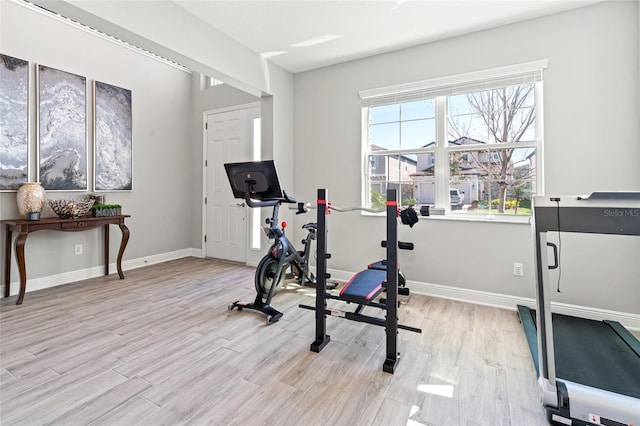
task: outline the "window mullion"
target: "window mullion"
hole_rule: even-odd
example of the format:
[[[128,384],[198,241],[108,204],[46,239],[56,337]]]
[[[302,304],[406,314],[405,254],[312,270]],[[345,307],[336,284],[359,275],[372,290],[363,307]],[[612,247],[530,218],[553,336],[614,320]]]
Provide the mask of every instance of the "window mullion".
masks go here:
[[[541,171],[543,170],[543,145],[544,147],[543,138],[543,100],[542,80],[536,83],[535,94],[536,133],[538,141],[536,149],[536,171],[535,188],[534,193],[537,195],[544,195],[544,175]]]
[[[369,108],[362,108],[361,113],[361,133],[362,137],[361,144],[361,150],[364,155],[362,155],[363,161],[361,175],[363,178],[361,196],[361,206],[370,206],[370,187],[371,183],[370,168],[371,161],[370,152],[370,146],[369,142],[370,138],[370,122],[369,118],[370,114]]]
[[[509,142],[499,143],[470,145],[454,146],[450,146],[447,148],[449,152],[464,151],[478,151],[495,150],[493,151],[508,149],[535,148],[538,144],[537,140],[530,142]]]
[[[435,163],[435,207],[440,208],[449,209],[449,165],[447,147],[447,136],[446,96],[441,96],[436,98],[436,140]]]

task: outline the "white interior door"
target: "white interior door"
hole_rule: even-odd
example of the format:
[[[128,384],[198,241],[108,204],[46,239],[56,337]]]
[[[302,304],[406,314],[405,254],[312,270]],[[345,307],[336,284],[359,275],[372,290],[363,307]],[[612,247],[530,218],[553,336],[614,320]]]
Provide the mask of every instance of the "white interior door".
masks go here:
[[[207,115],[207,169],[206,250],[207,256],[241,262],[246,262],[247,242],[247,208],[243,200],[234,198],[224,167],[224,163],[250,161],[248,124],[246,108]]]

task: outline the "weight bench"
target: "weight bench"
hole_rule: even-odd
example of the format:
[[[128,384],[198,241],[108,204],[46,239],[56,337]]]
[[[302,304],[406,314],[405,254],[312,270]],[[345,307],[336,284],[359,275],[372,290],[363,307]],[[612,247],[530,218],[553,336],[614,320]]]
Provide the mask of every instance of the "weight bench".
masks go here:
[[[328,275],[326,261],[331,257],[327,251],[326,228],[327,202],[326,189],[318,189],[318,227],[316,277],[316,295],[315,306],[299,304],[300,308],[314,310],[316,323],[315,339],[310,346],[310,351],[319,352],[330,342],[330,337],[326,332],[326,316],[333,316],[384,327],[386,335],[386,358],[383,365],[383,372],[394,373],[400,354],[397,349],[398,329],[421,333],[421,329],[398,323],[398,294],[409,294],[409,288],[399,288],[400,276],[404,285],[405,279],[398,271],[397,248],[412,249],[414,244],[397,242],[397,189],[387,189],[386,215],[387,229],[387,240],[382,244],[387,250],[386,260],[373,263],[366,269],[355,274],[336,296],[325,291]],[[348,312],[327,306],[327,299],[334,299],[358,305],[354,312]],[[360,314],[365,306],[380,308],[386,311],[385,317],[381,318]],[[387,293],[387,300],[375,300],[383,291]]]
[[[356,273],[345,285],[341,290],[337,299],[362,305],[371,305],[378,295],[382,292],[386,291],[387,277],[385,259],[368,265],[368,269]],[[399,279],[397,291],[399,295],[409,296],[410,292],[409,288],[404,287],[405,283],[403,278]],[[379,304],[376,304],[377,307],[384,308],[385,300],[381,299]],[[334,298],[329,296],[328,298]]]
[[[341,290],[339,294],[340,299],[362,305],[369,304],[383,291],[387,278],[386,266],[385,269],[366,269],[355,274],[345,285]]]

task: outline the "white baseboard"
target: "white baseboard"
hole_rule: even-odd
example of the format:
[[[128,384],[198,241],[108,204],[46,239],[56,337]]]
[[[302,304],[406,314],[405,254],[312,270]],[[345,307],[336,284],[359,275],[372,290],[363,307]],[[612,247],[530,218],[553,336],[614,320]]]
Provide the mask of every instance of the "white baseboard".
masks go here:
[[[82,280],[98,277],[104,275],[104,265],[94,267],[37,278],[28,278],[27,293],[32,291],[39,290]],[[190,248],[140,258],[136,259],[126,260],[122,262],[123,271],[125,271],[168,261],[191,256],[196,257],[201,257],[201,250]],[[19,281],[15,280],[10,283],[10,296],[18,294],[20,285]],[[110,275],[117,273],[117,267],[116,262],[111,262],[109,266]]]
[[[440,285],[414,281],[408,281],[407,285],[412,293],[477,304],[512,310],[516,310],[518,305],[523,305],[535,309],[536,303],[535,299],[526,298],[515,296]],[[619,322],[630,330],[640,330],[640,315],[635,314],[561,303],[552,303],[552,312],[561,314],[596,320],[610,320]],[[340,281],[348,281],[354,274],[338,270],[330,270],[331,278]]]
[[[135,269],[141,267],[187,257],[202,257],[201,249],[189,248],[174,251],[131,260],[123,261],[123,270]]]
[[[407,285],[413,293],[512,310],[517,310],[517,304],[535,308],[536,304],[534,299],[474,290],[413,281],[408,281]],[[552,303],[553,312],[568,315],[597,320],[602,320],[606,319],[620,322],[629,330],[640,330],[640,315],[582,306],[559,303]],[[27,292],[43,289],[86,279],[102,276],[104,272],[103,265],[39,278],[33,278],[28,280]],[[122,267],[125,271],[186,257],[202,257],[202,249],[189,248],[161,254],[123,261]],[[329,270],[332,279],[340,281],[348,281],[354,273],[338,270]],[[19,281],[11,281],[10,295],[18,295]],[[112,262],[109,268],[111,274],[117,273],[116,263]]]
[[[513,310],[517,310],[517,305],[525,305],[531,307],[535,307],[535,300],[531,299],[508,295],[487,292],[469,289],[453,287],[408,280],[406,285],[410,288],[412,293],[471,303]],[[330,270],[331,278],[340,281],[348,281],[353,274],[348,272],[335,270]]]

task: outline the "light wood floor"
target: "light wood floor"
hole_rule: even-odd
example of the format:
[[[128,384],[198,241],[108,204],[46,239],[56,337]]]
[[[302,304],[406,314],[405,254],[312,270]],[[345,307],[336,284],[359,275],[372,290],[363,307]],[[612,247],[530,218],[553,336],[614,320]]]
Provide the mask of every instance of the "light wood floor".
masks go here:
[[[207,425],[488,425],[547,425],[538,395],[532,361],[516,312],[415,295],[400,310],[401,322],[424,329],[422,335],[400,330],[399,347],[402,356],[394,375],[382,372],[385,350],[385,328],[329,317],[327,329],[332,341],[318,354],[308,350],[314,338],[314,312],[298,308],[298,303],[313,304],[313,289],[284,289],[271,303],[285,314],[279,322],[267,326],[262,314],[226,310],[232,300],[253,300],[253,268],[216,260],[189,258],[127,271],[125,281],[113,275],[26,294],[24,305],[15,306],[15,297],[0,300],[0,425]],[[381,316],[381,311],[368,307],[370,314]]]

